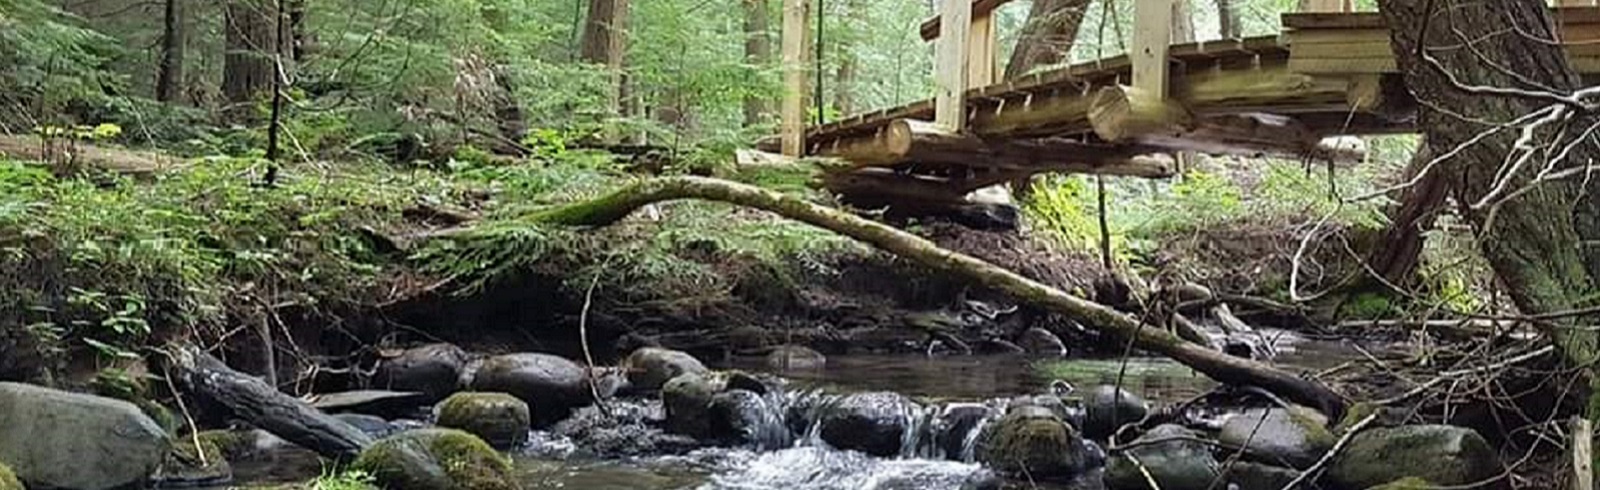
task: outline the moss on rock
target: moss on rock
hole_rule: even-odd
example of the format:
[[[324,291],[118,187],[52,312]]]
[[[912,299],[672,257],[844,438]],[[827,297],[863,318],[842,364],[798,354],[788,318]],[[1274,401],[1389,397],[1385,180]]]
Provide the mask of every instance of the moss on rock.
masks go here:
[[[464,431],[453,429],[421,429],[401,433],[381,440],[361,453],[353,465],[355,469],[370,472],[380,486],[394,490],[513,490],[517,488],[509,459],[496,451],[480,438]]]
[[[1418,477],[1407,477],[1384,484],[1368,488],[1367,490],[1425,490],[1432,489],[1437,487],[1426,480]]]
[[[531,421],[530,407],[527,403],[509,394],[488,392],[464,392],[451,395],[438,406],[437,424],[442,427],[461,429],[480,437],[493,446],[501,449],[514,447],[526,441]]]
[[[224,458],[231,460],[238,459],[249,455],[255,451],[255,437],[250,431],[207,430],[194,435],[200,440],[202,445],[209,445],[217,449]],[[180,440],[180,444],[184,442]]]
[[[24,490],[24,487],[14,474],[11,469],[4,464],[0,462],[0,490]]]
[[[1002,472],[1050,480],[1064,480],[1086,469],[1086,450],[1077,433],[1067,424],[1046,410],[1013,410],[982,435],[976,456],[979,461]],[[1025,409],[1034,409],[1039,407],[1021,407]]]
[[[202,439],[197,445],[192,438],[176,440],[151,479],[162,486],[205,486],[225,483],[232,480],[232,470],[226,455],[213,441]]]

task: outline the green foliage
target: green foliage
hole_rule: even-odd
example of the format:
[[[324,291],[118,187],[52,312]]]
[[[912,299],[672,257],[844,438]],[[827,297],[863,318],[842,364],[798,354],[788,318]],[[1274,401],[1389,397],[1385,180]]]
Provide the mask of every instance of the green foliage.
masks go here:
[[[1397,313],[1397,308],[1388,296],[1382,294],[1369,292],[1356,294],[1348,298],[1340,307],[1339,312],[1341,316],[1346,318],[1366,320],[1388,318]]]
[[[1098,212],[1095,191],[1088,179],[1071,176],[1051,176],[1036,180],[1024,208],[1030,221],[1036,229],[1042,231],[1071,249],[1090,250],[1098,246],[1099,236]],[[1113,232],[1113,243],[1117,242],[1119,237]]]
[[[370,472],[359,469],[345,469],[327,468],[310,485],[310,490],[371,490],[376,488],[376,479]]]

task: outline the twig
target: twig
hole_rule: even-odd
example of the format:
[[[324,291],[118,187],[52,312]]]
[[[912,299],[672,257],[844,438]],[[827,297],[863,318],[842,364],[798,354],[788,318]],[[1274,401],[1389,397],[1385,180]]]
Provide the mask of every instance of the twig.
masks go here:
[[[593,294],[601,275],[601,271],[597,271],[586,291],[584,303],[580,312],[579,326],[581,343],[586,363],[586,376],[591,394],[596,404],[608,418],[611,414],[610,409],[600,395],[595,377],[593,357],[588,340],[587,329],[588,316],[592,303]]]
[[[202,446],[198,436],[199,430],[179,391],[172,380],[170,370],[163,373],[166,383],[187,423],[189,424],[190,430],[191,441],[194,446],[202,467],[209,466],[206,454]]]
[[[1324,467],[1360,432],[1377,419],[1379,412],[1372,412],[1349,428],[1343,436],[1335,443],[1333,447],[1314,464],[1302,472],[1279,490],[1290,490],[1305,481],[1312,475],[1318,472]]]

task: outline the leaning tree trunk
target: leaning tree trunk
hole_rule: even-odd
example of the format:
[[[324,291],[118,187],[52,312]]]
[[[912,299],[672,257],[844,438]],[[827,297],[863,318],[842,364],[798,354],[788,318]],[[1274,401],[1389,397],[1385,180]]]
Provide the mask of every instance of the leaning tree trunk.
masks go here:
[[[1490,128],[1480,121],[1507,122],[1540,111],[1566,110],[1550,99],[1524,94],[1534,92],[1570,94],[1582,83],[1559,47],[1547,40],[1561,38],[1543,0],[1502,0],[1478,2],[1437,2],[1433,0],[1381,0],[1381,9],[1392,30],[1393,46],[1408,85],[1420,103],[1419,123],[1434,151],[1462,150],[1440,169],[1453,184],[1452,192],[1476,231],[1483,254],[1517,306],[1526,314],[1550,313],[1594,305],[1600,273],[1600,248],[1589,245],[1600,238],[1596,189],[1584,189],[1583,179],[1545,182],[1495,206],[1472,206],[1495,191],[1497,178],[1517,144],[1522,128],[1499,132],[1466,146],[1469,141]],[[1538,322],[1573,367],[1588,368],[1597,360],[1596,330],[1577,327],[1596,323],[1593,316]],[[1550,145],[1555,138],[1571,139],[1560,124],[1530,129],[1531,145]],[[1574,144],[1568,167],[1600,159],[1600,148],[1585,140]],[[1545,157],[1510,175],[1510,188],[1521,189],[1546,165]],[[1589,418],[1600,417],[1600,395],[1592,370],[1588,369],[1590,391]],[[1573,120],[1575,129],[1586,127],[1593,118],[1585,114]],[[1468,89],[1464,86],[1518,89],[1518,93]],[[1435,61],[1435,65],[1419,54],[1419,48]]]
[[[222,362],[192,345],[178,345],[171,349],[170,373],[186,392],[200,399],[218,403],[240,420],[332,460],[350,460],[374,442],[370,436],[347,423],[320,411],[299,399],[279,392],[276,388],[259,378],[235,371]]]
[[[1335,417],[1343,410],[1343,399],[1323,385],[1259,362],[1235,357],[1184,340],[1175,335],[1104,305],[1080,298],[968,255],[946,250],[927,240],[883,224],[797,198],[756,187],[722,180],[692,177],[667,177],[643,181],[598,198],[537,212],[524,218],[533,224],[596,227],[617,222],[638,208],[661,201],[692,198],[725,202],[763,210],[842,234],[926,267],[964,277],[974,283],[1010,294],[1019,300],[1078,319],[1112,337],[1133,340],[1135,347],[1163,354],[1224,383],[1259,386],[1287,398],[1317,408]]]
[[[161,40],[161,56],[156,87],[156,100],[169,103],[176,102],[182,92],[184,50],[186,39],[183,16],[183,0],[164,0],[163,33]]]

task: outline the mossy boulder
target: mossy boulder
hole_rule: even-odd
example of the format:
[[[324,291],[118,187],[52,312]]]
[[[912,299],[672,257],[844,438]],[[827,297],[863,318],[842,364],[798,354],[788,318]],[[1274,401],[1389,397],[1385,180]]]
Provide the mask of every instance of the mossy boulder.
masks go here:
[[[104,369],[97,372],[89,383],[89,391],[100,396],[126,401],[133,404],[169,433],[176,433],[179,427],[178,419],[172,410],[151,399],[148,385],[144,379],[121,369]]]
[[[1089,451],[1083,440],[1073,428],[1047,408],[1034,406],[1024,406],[1012,410],[984,431],[980,437],[976,452],[976,460],[1003,473],[1050,481],[1065,481],[1088,469],[1092,465]]]
[[[1417,477],[1440,486],[1464,485],[1484,481],[1500,473],[1502,468],[1494,450],[1477,432],[1466,428],[1444,425],[1411,425],[1398,427],[1366,430],[1355,435],[1330,465],[1327,477],[1342,488],[1366,488],[1382,485],[1409,477]]]
[[[509,459],[496,451],[481,439],[465,431],[450,429],[431,428],[408,431],[380,440],[359,455],[351,467],[371,473],[381,487],[393,490],[515,490],[517,486]]]
[[[1207,445],[1196,441],[1201,436],[1193,431],[1176,425],[1166,424],[1150,430],[1137,439],[1134,447],[1110,458],[1104,477],[1107,488],[1114,490],[1143,490],[1149,488],[1149,480],[1153,478],[1161,490],[1208,490],[1221,472],[1220,466]],[[1148,480],[1140,465],[1149,472]]]
[[[1336,442],[1336,438],[1326,427],[1326,418],[1313,409],[1301,406],[1291,406],[1287,408],[1252,409],[1229,418],[1224,424],[1218,438],[1221,443],[1231,446],[1245,448],[1248,455],[1260,461],[1305,469],[1316,463]]]
[[[688,373],[703,373],[709,371],[701,362],[686,352],[655,347],[643,347],[632,352],[622,363],[631,387],[641,392],[654,393],[661,389],[664,384],[677,376]]]
[[[1281,490],[1301,474],[1299,470],[1278,466],[1245,461],[1236,461],[1226,467],[1226,481],[1237,486],[1237,490]]]
[[[526,442],[531,421],[530,407],[520,399],[504,393],[463,392],[451,395],[437,406],[437,426],[464,430],[480,437],[496,448],[508,449]]]
[[[0,490],[24,490],[24,487],[8,466],[0,462]]]
[[[202,445],[213,447],[226,459],[235,460],[252,455],[256,450],[256,436],[252,431],[212,430],[199,432],[194,437],[199,439]],[[182,444],[193,440],[189,438],[184,438],[177,443]]]

